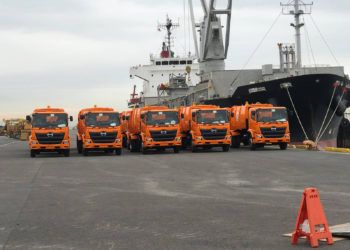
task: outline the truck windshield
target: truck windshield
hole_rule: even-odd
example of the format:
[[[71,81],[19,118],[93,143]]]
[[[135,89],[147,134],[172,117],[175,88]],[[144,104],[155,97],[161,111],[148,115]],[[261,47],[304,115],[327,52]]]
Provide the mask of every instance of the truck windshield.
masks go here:
[[[42,114],[36,113],[38,114],[33,114],[32,125],[33,127],[38,128],[63,128],[68,126],[68,115],[66,114],[58,113],[60,114],[54,113],[40,113]]]
[[[115,112],[116,113],[90,113],[86,114],[85,121],[86,126],[93,127],[112,127],[119,126],[120,124],[119,113]]]
[[[208,124],[223,124],[228,122],[228,112],[225,110],[201,110],[196,112],[198,113],[196,114],[197,118],[197,123]]]
[[[286,122],[287,120],[287,113],[286,109],[259,109],[257,112],[257,121],[260,122]]]
[[[147,112],[146,119],[146,124],[149,125],[174,125],[178,124],[178,113],[175,111],[158,111],[156,112]]]

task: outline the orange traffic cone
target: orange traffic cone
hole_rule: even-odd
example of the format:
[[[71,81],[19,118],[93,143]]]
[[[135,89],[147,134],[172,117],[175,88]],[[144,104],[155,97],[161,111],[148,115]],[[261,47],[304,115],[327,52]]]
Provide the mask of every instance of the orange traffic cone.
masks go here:
[[[292,244],[297,244],[299,238],[305,235],[312,247],[318,247],[318,240],[322,239],[326,239],[328,244],[333,244],[333,240],[332,235],[329,229],[326,217],[320,200],[319,193],[316,188],[306,188],[303,193],[303,195],[296,223],[295,230],[292,235]]]

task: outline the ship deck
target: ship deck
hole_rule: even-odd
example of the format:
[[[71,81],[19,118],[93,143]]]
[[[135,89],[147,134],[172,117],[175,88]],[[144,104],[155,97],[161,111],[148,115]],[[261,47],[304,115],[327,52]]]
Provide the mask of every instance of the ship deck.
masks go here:
[[[89,157],[80,156],[74,148],[69,159],[53,154],[43,154],[34,159],[30,159],[27,143],[0,137],[0,247],[6,249],[202,249],[303,249],[308,245],[303,241],[296,247],[291,245],[289,239],[281,235],[293,231],[303,189],[312,185],[318,188],[330,225],[350,222],[350,191],[349,178],[350,174],[349,155],[339,153],[313,152],[296,149],[281,151],[276,148],[267,148],[253,152],[244,148],[226,153],[215,150],[197,153],[183,152],[176,154],[169,152],[145,155],[126,152],[121,156],[97,154]],[[350,240],[336,242],[332,249],[350,249]]]

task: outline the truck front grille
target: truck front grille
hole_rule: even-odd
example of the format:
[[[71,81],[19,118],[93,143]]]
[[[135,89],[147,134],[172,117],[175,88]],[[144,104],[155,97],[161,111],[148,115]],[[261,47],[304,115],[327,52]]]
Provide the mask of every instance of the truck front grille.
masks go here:
[[[266,138],[280,138],[284,137],[286,131],[286,127],[272,127],[266,128],[263,127],[259,129],[261,130],[263,136]]]
[[[221,140],[225,139],[225,137],[227,133],[227,129],[201,129],[201,133],[203,138],[206,140]]]
[[[89,132],[91,140],[95,143],[113,143],[117,138],[118,133],[116,132]]]
[[[37,139],[40,144],[61,144],[65,134],[63,133],[37,133],[35,134]]]
[[[177,130],[159,130],[157,131],[150,131],[151,136],[154,141],[171,141],[175,140],[176,134],[177,134]]]

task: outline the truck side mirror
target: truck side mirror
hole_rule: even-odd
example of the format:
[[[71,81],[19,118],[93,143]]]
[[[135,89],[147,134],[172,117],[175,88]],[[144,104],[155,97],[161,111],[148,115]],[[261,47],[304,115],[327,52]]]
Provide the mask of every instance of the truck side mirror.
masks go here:
[[[142,115],[140,116],[142,120],[146,117],[145,116],[144,114],[140,114]]]
[[[80,115],[79,118],[81,120],[85,119],[85,115]]]
[[[232,112],[231,115],[232,118],[234,118],[234,112]]]
[[[129,116],[126,116],[125,119],[127,121],[129,121]]]
[[[69,119],[72,123],[73,120],[73,116],[70,116]]]
[[[125,119],[126,121],[126,118],[124,114],[121,119],[124,121]]]
[[[180,115],[182,120],[183,118],[184,120],[184,114],[183,113]]]
[[[197,114],[193,112],[192,115],[192,120],[195,121],[196,115]]]
[[[256,112],[257,111],[252,111],[251,114],[251,119],[254,120],[255,120]]]
[[[32,121],[31,116],[27,115],[26,117],[26,121],[30,123],[31,123],[31,119]]]

